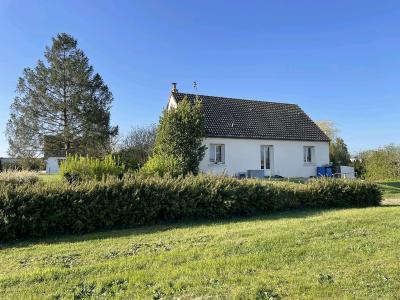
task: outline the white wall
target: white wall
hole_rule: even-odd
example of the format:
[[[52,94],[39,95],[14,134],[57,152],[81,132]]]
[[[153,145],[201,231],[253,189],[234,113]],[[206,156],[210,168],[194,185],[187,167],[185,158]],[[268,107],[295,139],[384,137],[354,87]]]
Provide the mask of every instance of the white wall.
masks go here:
[[[209,163],[209,156],[210,152],[207,148],[204,158],[200,164],[200,171],[208,173],[221,174],[224,172],[229,175],[234,175],[239,172],[245,172],[248,170],[258,170],[261,168],[260,163],[260,145],[273,145],[272,175],[279,175],[285,177],[303,177],[316,176],[316,167],[324,165],[329,163],[329,142],[290,141],[280,140],[270,140],[223,138],[205,138],[204,143],[208,149],[210,144],[225,144],[225,163],[221,164]],[[314,159],[313,163],[304,163],[303,155],[304,146],[315,146]]]
[[[64,160],[65,160],[65,157],[49,157],[46,161],[46,173],[49,174],[54,174],[59,173],[59,161]]]

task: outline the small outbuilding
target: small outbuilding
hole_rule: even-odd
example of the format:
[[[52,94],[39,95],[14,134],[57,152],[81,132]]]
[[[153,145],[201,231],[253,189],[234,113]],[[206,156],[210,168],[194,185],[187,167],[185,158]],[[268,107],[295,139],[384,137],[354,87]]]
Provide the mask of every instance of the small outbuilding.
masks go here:
[[[66,159],[65,157],[48,157],[46,160],[46,173],[49,174],[55,174],[59,173],[59,168],[62,161]]]

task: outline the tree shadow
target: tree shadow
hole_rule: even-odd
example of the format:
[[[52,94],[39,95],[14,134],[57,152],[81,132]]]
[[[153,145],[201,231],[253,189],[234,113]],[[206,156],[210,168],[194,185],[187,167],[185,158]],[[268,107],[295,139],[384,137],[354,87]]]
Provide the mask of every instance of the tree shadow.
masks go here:
[[[75,243],[93,240],[99,240],[139,235],[143,235],[164,232],[171,230],[192,228],[199,227],[206,227],[219,226],[229,224],[239,224],[251,221],[262,221],[288,219],[308,218],[332,211],[344,210],[349,208],[328,208],[326,209],[309,209],[289,210],[248,217],[231,217],[216,219],[208,219],[182,220],[173,222],[148,225],[143,225],[126,228],[114,228],[107,230],[100,230],[82,234],[71,234],[53,235],[42,238],[30,238],[18,240],[0,244],[0,251],[5,249],[14,248],[27,248],[39,245],[50,245],[64,243]]]
[[[394,191],[400,192],[400,181],[395,181],[391,182],[378,182],[380,186],[381,185],[384,189],[392,190],[396,190]]]

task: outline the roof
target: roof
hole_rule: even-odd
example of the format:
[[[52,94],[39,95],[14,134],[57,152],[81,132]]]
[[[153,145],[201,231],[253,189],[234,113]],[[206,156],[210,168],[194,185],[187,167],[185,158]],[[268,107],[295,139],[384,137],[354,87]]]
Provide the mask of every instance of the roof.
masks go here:
[[[205,129],[207,137],[245,138],[256,139],[291,140],[314,141],[330,141],[327,136],[308,116],[298,105],[292,104],[263,101],[201,95],[197,95],[202,102],[205,121]],[[172,92],[172,95],[178,104],[185,96],[193,103],[196,98],[195,94]]]

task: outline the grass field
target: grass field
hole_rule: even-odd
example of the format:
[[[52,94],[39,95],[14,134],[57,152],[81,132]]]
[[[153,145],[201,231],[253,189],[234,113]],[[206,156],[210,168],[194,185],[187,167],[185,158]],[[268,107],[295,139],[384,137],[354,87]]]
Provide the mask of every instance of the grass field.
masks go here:
[[[40,180],[45,181],[43,182],[52,181],[58,181],[62,179],[61,175],[57,174],[40,174],[39,176]]]
[[[378,182],[378,183],[382,189],[383,193],[383,197],[386,199],[394,199],[392,198],[400,199],[400,181],[381,181],[383,182]]]
[[[173,225],[163,225],[76,236],[71,236],[1,245],[0,256],[0,297],[10,299],[102,299],[106,298],[129,299],[272,299],[336,298],[371,299],[394,299],[400,295],[400,207],[389,206],[361,209],[286,212],[259,218]]]

